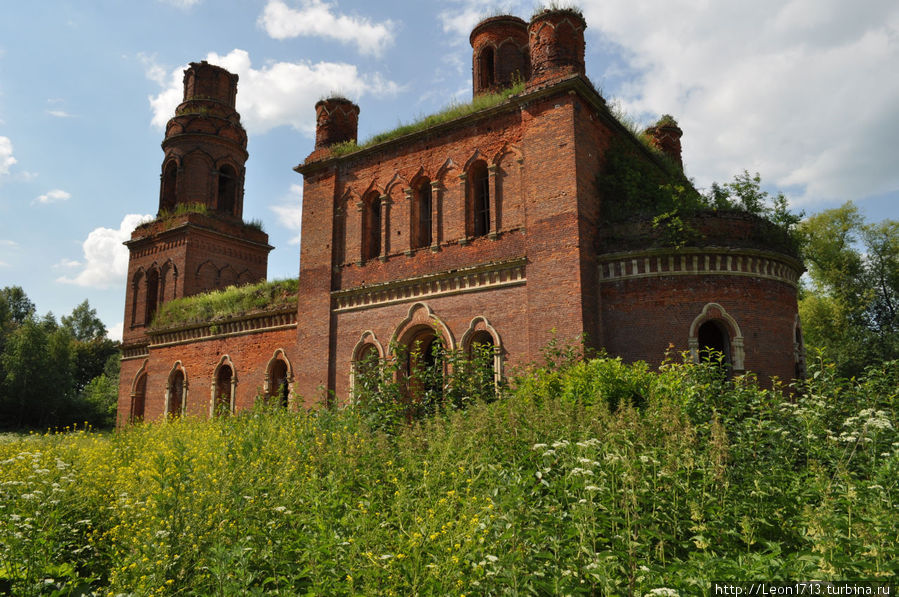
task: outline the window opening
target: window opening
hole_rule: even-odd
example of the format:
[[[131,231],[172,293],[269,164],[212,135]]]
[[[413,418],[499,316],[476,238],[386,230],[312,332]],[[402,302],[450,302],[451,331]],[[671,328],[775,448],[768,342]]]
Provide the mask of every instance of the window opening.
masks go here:
[[[490,224],[490,199],[489,178],[486,163],[482,161],[478,161],[472,166],[470,174],[472,193],[472,235],[476,237],[488,235]]]
[[[157,310],[158,304],[159,276],[158,270],[154,269],[147,273],[146,294],[146,302],[145,321],[146,325],[150,325]]]
[[[163,174],[162,191],[162,195],[160,205],[160,211],[171,211],[175,209],[176,202],[177,165],[174,161],[170,161],[166,166]]]
[[[138,423],[143,421],[145,409],[146,387],[147,376],[144,372],[138,379],[135,385],[135,391],[132,399],[131,418],[131,423]]]
[[[168,415],[171,417],[177,417],[181,415],[183,409],[184,387],[184,376],[183,371],[178,370],[173,373],[170,383],[169,392],[169,408]]]
[[[365,204],[364,208],[363,227],[363,236],[364,240],[363,249],[363,260],[368,260],[379,256],[381,252],[381,200],[379,196],[373,195]]]
[[[234,215],[235,210],[236,180],[236,173],[231,166],[225,165],[219,170],[217,207],[218,211],[232,215]]]
[[[231,367],[224,365],[219,368],[216,381],[214,404],[214,414],[217,415],[227,414],[231,412],[232,392],[232,385],[233,373]]]
[[[429,247],[432,242],[431,230],[432,226],[432,188],[429,180],[425,179],[420,185],[417,192],[417,209],[418,213],[417,224],[418,228],[416,238],[415,248]]]
[[[270,396],[273,402],[282,407],[287,408],[289,404],[289,393],[287,364],[282,360],[278,359],[273,363],[270,379]]]
[[[495,79],[495,69],[494,50],[492,46],[487,46],[481,51],[479,59],[479,68],[481,79],[481,88],[484,89],[488,88],[494,85]]]

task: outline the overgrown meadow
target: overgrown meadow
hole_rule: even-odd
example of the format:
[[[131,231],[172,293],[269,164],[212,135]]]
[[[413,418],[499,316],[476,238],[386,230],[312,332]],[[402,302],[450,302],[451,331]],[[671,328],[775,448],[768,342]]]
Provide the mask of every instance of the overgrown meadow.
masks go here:
[[[786,388],[760,389],[751,378],[726,379],[715,365],[664,364],[660,372],[610,359],[594,359],[528,370],[495,402],[476,402],[463,409],[445,408],[412,424],[374,425],[361,408],[299,413],[263,409],[209,421],[186,419],[143,425],[107,435],[81,431],[0,440],[0,592],[18,594],[367,595],[705,595],[711,580],[860,579],[892,581],[899,575],[899,443],[897,413],[899,363],[890,363],[857,380],[838,379],[828,364],[813,365],[807,385],[792,394]]]

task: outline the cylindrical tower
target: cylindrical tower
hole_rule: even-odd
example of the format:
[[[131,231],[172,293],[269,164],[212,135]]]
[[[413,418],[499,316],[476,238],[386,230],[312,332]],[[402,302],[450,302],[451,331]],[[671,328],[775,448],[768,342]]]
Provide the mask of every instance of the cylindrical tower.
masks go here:
[[[674,118],[669,115],[665,115],[654,125],[647,128],[646,133],[651,144],[671,159],[683,171],[681,139],[683,132]]]
[[[508,15],[489,17],[476,25],[470,36],[470,42],[473,49],[473,93],[474,97],[509,87],[520,81],[526,81],[529,75],[528,43],[527,24],[520,18]]]
[[[238,76],[222,68],[203,62],[191,64],[184,72],[184,97],[173,118],[168,122],[162,147],[165,154],[162,167],[159,212],[170,212],[179,205],[201,204],[214,213],[239,219],[242,215],[247,136],[235,107]]]
[[[580,12],[568,9],[541,11],[532,18],[528,28],[531,69],[531,77],[528,84],[529,88],[537,86],[576,74],[585,75],[585,46],[584,33],[586,22]]]
[[[357,138],[358,126],[359,106],[347,99],[338,96],[318,101],[315,106],[316,114],[316,134],[315,149],[321,149],[339,143],[350,141],[355,142]]]

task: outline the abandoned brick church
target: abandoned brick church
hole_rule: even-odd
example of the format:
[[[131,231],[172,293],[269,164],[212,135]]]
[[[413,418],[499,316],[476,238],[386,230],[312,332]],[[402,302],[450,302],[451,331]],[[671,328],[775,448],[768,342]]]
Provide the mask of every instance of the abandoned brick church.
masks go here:
[[[762,220],[742,213],[698,214],[691,223],[698,233],[689,243],[665,244],[645,219],[609,225],[602,216],[604,206],[621,201],[599,184],[610,150],[623,147],[651,167],[681,163],[681,129],[671,120],[646,131],[655,151],[646,147],[611,115],[604,100],[585,76],[584,18],[571,10],[548,10],[526,22],[510,15],[487,18],[472,30],[474,96],[499,98],[477,110],[373,144],[355,145],[360,107],[343,98],[318,101],[315,149],[295,170],[304,178],[299,288],[289,301],[211,321],[154,323],[154,314],[168,301],[267,278],[268,235],[242,220],[247,137],[235,107],[238,76],[204,62],[191,64],[184,74],[184,98],[166,127],[157,220],[139,226],[127,243],[129,255],[118,422],[182,415],[208,416],[220,409],[231,412],[251,407],[260,395],[276,396],[287,408],[312,407],[327,392],[340,404],[350,400],[355,364],[372,353],[387,360],[396,346],[430,342],[438,335],[448,347],[465,350],[474,342],[492,345],[497,378],[511,365],[533,362],[550,339],[585,341],[624,359],[660,363],[670,346],[698,357],[703,346],[721,350],[734,372],[753,371],[763,378],[791,379],[802,372],[802,342],[797,306],[797,285],[803,266],[794,253],[772,242]]]

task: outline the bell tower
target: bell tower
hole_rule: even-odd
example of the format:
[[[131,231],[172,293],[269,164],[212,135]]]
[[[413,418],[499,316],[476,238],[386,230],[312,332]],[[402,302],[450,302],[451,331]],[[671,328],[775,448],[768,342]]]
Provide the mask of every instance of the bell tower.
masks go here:
[[[243,210],[247,136],[235,107],[238,76],[204,61],[190,64],[184,72],[184,98],[166,127],[156,220],[139,225],[126,243],[130,251],[123,338],[125,345],[145,343],[147,331],[159,306],[169,300],[225,287],[264,280],[267,273],[268,237],[258,225],[243,223]]]

